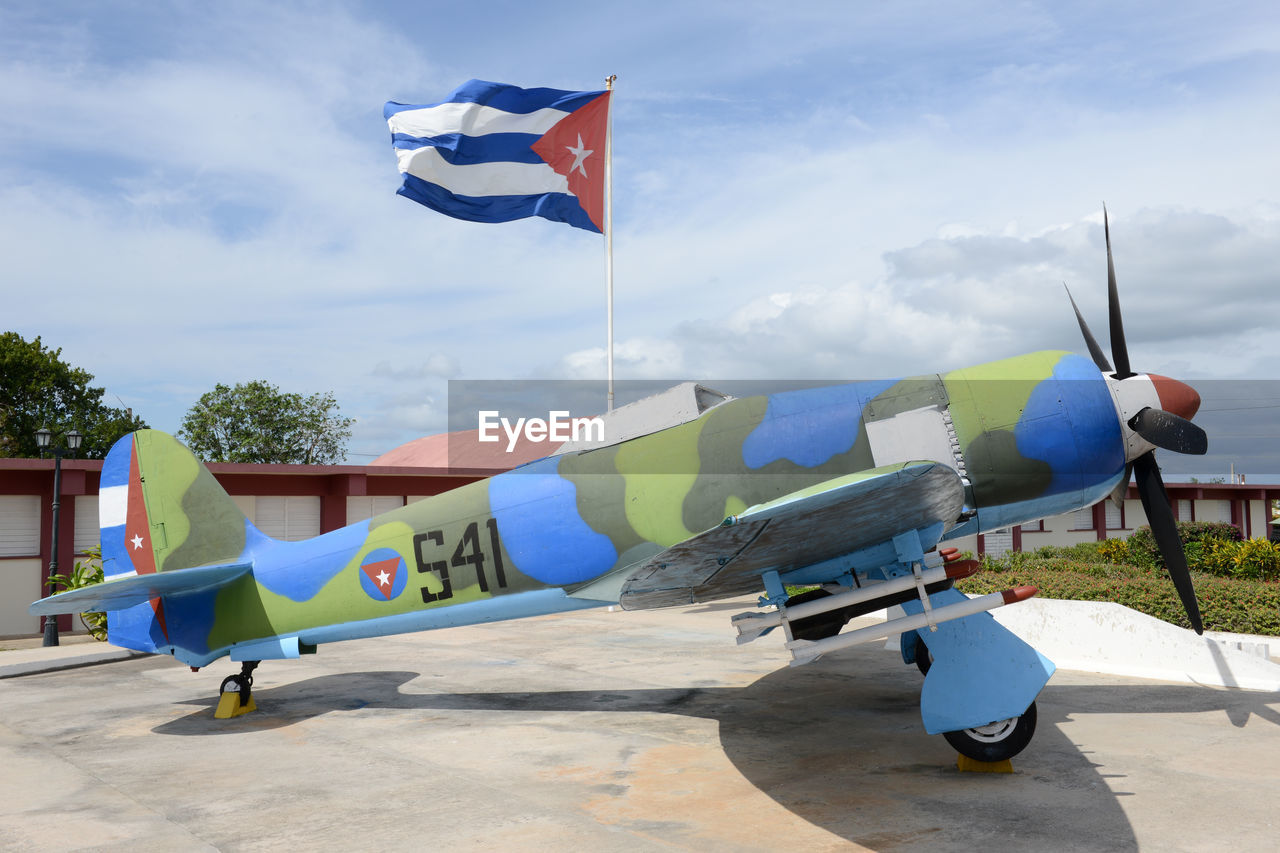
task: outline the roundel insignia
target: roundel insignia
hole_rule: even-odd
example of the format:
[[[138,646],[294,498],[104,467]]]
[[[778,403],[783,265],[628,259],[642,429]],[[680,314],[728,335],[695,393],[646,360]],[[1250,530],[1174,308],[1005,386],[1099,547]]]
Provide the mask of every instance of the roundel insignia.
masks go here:
[[[400,595],[407,583],[407,572],[404,560],[398,552],[384,547],[372,551],[363,558],[360,567],[360,581],[364,592],[376,601],[389,601]]]

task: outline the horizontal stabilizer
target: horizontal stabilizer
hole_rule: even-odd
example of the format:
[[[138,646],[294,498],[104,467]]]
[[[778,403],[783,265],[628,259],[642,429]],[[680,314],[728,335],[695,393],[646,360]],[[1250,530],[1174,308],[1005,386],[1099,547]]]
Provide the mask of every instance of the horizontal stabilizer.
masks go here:
[[[79,589],[67,591],[39,600],[29,607],[29,612],[35,616],[71,613],[122,610],[161,596],[200,592],[224,585],[252,571],[252,562],[236,563],[195,567],[174,571],[122,577]]]

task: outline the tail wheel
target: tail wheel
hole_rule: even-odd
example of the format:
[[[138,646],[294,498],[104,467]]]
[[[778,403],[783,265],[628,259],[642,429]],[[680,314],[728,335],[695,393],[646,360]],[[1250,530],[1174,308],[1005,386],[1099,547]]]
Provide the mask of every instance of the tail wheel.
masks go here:
[[[1009,759],[1021,752],[1029,743],[1035,731],[1037,714],[1034,701],[1021,716],[1009,718],[978,727],[943,733],[946,740],[960,753],[975,760],[985,762],[997,762]]]
[[[232,692],[239,691],[242,687],[247,686],[251,688],[252,682],[252,678],[244,679],[239,674],[227,676],[221,683],[219,693]]]
[[[253,672],[261,661],[247,661],[242,663],[241,673],[225,677],[221,684],[219,694],[230,692],[239,692],[242,704],[247,705],[250,699],[253,681]]]

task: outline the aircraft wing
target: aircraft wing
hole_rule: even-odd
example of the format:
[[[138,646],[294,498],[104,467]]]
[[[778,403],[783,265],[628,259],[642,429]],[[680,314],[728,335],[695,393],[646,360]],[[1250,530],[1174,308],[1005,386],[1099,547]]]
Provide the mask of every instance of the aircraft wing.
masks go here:
[[[121,610],[161,596],[199,592],[223,585],[251,571],[253,565],[247,562],[187,568],[176,571],[135,575],[106,580],[88,587],[62,592],[35,602],[29,608],[30,613],[37,616],[54,614]]]
[[[892,537],[910,530],[921,530],[922,544],[926,551],[961,516],[965,493],[958,473],[938,462],[906,462],[832,479],[750,508],[713,528],[664,550],[629,571],[618,598],[624,610],[648,609],[702,602],[759,591],[763,573],[774,570],[781,574],[861,552],[876,566],[893,559]],[[832,577],[844,571],[833,567]],[[882,550],[885,560],[876,562]]]

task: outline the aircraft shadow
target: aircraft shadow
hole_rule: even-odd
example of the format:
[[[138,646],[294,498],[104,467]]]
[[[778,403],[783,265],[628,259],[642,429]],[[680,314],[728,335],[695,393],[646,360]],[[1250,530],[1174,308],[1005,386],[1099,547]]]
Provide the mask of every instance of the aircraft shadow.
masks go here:
[[[1280,726],[1280,714],[1266,705],[1272,694],[1170,685],[1048,686],[1040,696],[1037,736],[1015,763],[1015,775],[961,774],[954,767],[954,752],[942,738],[924,735],[918,715],[919,679],[900,672],[888,678],[858,670],[857,663],[833,657],[805,667],[780,669],[745,687],[457,693],[412,693],[400,689],[420,675],[410,671],[373,671],[324,676],[256,691],[262,711],[229,721],[212,720],[213,701],[197,700],[200,711],[156,727],[155,733],[194,736],[289,726],[325,713],[364,709],[461,711],[656,713],[715,719],[724,752],[744,778],[797,816],[841,837],[873,849],[928,846],[932,838],[951,846],[968,841],[988,849],[1092,849],[1135,850],[1138,843],[1118,799],[1126,795],[1122,776],[1105,775],[1067,735],[1063,727],[1080,714],[1224,712],[1234,726],[1243,726],[1252,715]],[[1080,837],[1081,820],[1087,820],[1088,836]]]

